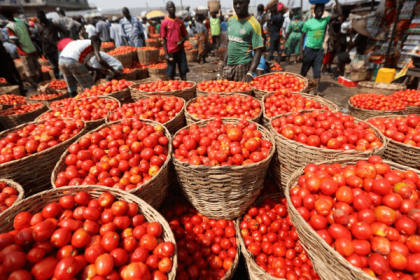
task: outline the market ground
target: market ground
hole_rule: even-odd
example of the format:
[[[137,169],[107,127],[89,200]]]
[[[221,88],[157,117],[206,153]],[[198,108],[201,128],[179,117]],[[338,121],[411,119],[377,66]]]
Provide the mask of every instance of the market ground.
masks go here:
[[[325,93],[325,98],[331,101],[339,106],[341,110],[345,109],[344,112],[346,112],[348,99],[352,96],[357,93],[357,88],[351,88],[343,86],[333,79],[331,75],[322,75],[321,79],[320,88],[321,92]],[[207,63],[201,65],[197,63],[189,63],[190,71],[187,76],[187,79],[198,83],[204,80],[213,80],[217,79],[217,75],[220,68],[220,62],[218,58],[214,57],[209,57]],[[301,63],[291,64],[289,65],[285,62],[281,62],[280,64],[285,71],[299,74],[301,67]],[[310,70],[307,77],[312,80],[312,70]]]

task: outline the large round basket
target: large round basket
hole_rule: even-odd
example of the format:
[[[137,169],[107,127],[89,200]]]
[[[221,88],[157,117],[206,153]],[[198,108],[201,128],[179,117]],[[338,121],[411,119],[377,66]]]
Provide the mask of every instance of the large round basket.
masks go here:
[[[169,78],[167,72],[167,67],[163,68],[148,67],[149,76],[151,77],[155,77],[159,79],[160,80],[164,81],[169,80]]]
[[[9,212],[14,211],[15,206],[22,200],[23,200],[25,194],[24,190],[21,185],[16,182],[12,180],[6,179],[0,179],[0,183],[6,183],[7,185],[8,186],[13,188],[18,191],[16,202],[15,200],[14,204],[9,207],[4,211],[0,213],[0,219],[3,219]]]
[[[374,82],[364,81],[358,83],[358,92],[365,93],[380,93],[386,95],[390,95],[394,93],[396,91],[405,90],[407,86],[400,84],[379,83]]]
[[[147,68],[143,68],[145,69],[136,69],[136,80],[138,80],[145,79],[149,77],[149,73]]]
[[[420,106],[413,106],[407,105],[404,111],[404,114],[408,115],[411,114],[418,114],[416,115],[420,114]]]
[[[243,216],[240,216],[235,222],[236,236],[241,248],[242,255],[244,256],[246,266],[250,280],[285,280],[285,279],[272,276],[261,268],[256,262],[254,257],[252,255],[247,249],[243,238],[241,234],[240,225]],[[257,205],[264,201],[265,198],[277,199],[283,196],[280,192],[275,194],[267,195],[268,196],[259,197],[254,203],[254,205]]]
[[[401,143],[394,140],[386,136],[388,143],[383,155],[385,158],[396,163],[404,165],[410,167],[415,168],[420,170],[420,147],[413,146]],[[367,121],[378,118],[388,118],[393,119],[399,117],[406,117],[409,115],[387,115],[385,116],[381,116],[373,118],[366,120]]]
[[[205,91],[198,89],[197,88],[196,93],[197,97],[204,96],[209,96],[207,95],[216,93],[223,94],[233,94],[237,93],[239,94],[252,96],[253,95],[253,91],[251,90],[247,91],[235,92],[211,92]]]
[[[380,139],[383,144],[379,149],[376,148],[372,150],[363,151],[353,150],[339,150],[314,147],[297,142],[286,138],[273,129],[272,122],[269,122],[269,129],[276,141],[276,153],[271,165],[271,172],[275,179],[277,185],[284,190],[287,182],[293,172],[297,169],[305,166],[310,163],[332,159],[349,158],[364,156],[368,157],[372,155],[381,155],[383,154],[388,142],[387,138],[376,128],[368,123],[368,125]],[[271,120],[290,115],[291,113],[275,116]],[[311,112],[315,110],[302,110],[301,113]],[[362,120],[355,119],[355,124]]]
[[[129,87],[126,88],[119,91],[113,92],[106,95],[98,96],[101,98],[111,98],[115,99],[121,103],[124,104],[133,102],[132,101],[130,89]]]
[[[187,125],[190,125],[196,122],[202,121],[204,119],[201,119],[195,116],[188,112],[188,110],[187,110],[189,106],[197,101],[197,98],[195,98],[187,102],[185,109],[185,116],[187,123]],[[260,123],[262,115],[262,110],[261,111],[255,118],[249,119],[251,121],[258,123]],[[248,95],[241,94],[235,93],[226,93],[224,94],[219,94],[222,98],[222,96],[235,95],[239,95],[243,97],[248,97]],[[260,104],[262,109],[262,105],[263,106],[259,100],[257,100]]]
[[[106,53],[111,51],[115,49],[117,47],[113,46],[109,46],[111,47],[101,47],[100,50],[101,51]]]
[[[158,63],[159,53],[159,49],[157,48],[155,49],[148,50],[142,49],[137,49],[137,54],[139,62],[147,65],[151,64],[155,64]]]
[[[3,94],[12,94],[19,95],[19,86],[15,86],[17,85],[13,86],[4,86],[0,87],[0,95]]]
[[[61,156],[67,149],[78,137],[86,132],[86,128],[83,128],[78,134],[57,145],[42,151],[17,160],[11,161],[6,163],[0,164],[0,178],[9,179],[13,180],[21,185],[23,188],[27,197],[31,195],[42,191],[51,188],[50,180],[51,176],[51,172]],[[25,123],[18,126],[0,133],[0,139],[3,139],[8,134],[24,128],[24,127],[30,123]],[[44,122],[44,121],[31,122],[36,125]]]
[[[66,93],[68,92],[67,87],[62,89],[58,89],[52,88],[49,86],[51,81],[45,81],[39,84],[39,90],[48,94],[48,93],[52,93],[59,92]]]
[[[198,56],[198,51],[196,50],[192,50],[187,52],[186,51],[187,62],[197,62]]]
[[[160,48],[160,42],[157,38],[155,39],[147,39],[146,41],[146,45],[147,47],[151,47]]]
[[[55,101],[64,99],[69,98],[69,96],[68,92],[61,92],[61,95],[47,100],[43,100],[30,98],[26,98],[26,102],[29,103],[42,103],[46,105],[48,108],[48,106],[50,103]]]
[[[124,79],[128,81],[133,81],[137,79],[137,70],[135,70],[129,73],[122,73],[120,77],[118,78],[120,79]]]
[[[12,128],[17,126],[23,123],[31,122],[33,121],[39,116],[48,110],[48,108],[45,103],[41,103],[42,107],[31,112],[25,113],[26,114],[8,115],[6,116],[0,115],[0,122],[6,130],[7,129]]]
[[[123,54],[119,54],[111,55],[115,58],[121,62],[124,68],[131,68],[134,60],[134,52],[130,52]]]
[[[197,37],[195,36],[191,37],[189,37],[189,41],[192,46],[194,47],[197,42]]]
[[[338,106],[330,101],[324,98],[318,96],[306,94],[304,93],[299,93],[299,95],[306,98],[307,99],[312,100],[318,102],[323,106],[327,106],[331,111],[336,112],[339,110]],[[264,96],[262,100],[263,122],[264,127],[268,128],[269,126],[270,118],[267,117],[264,104],[266,99],[274,94],[275,93],[268,93],[268,94]]]
[[[196,97],[196,83],[191,81],[187,82],[192,84],[192,86],[191,87],[181,90],[167,91],[163,91],[149,92],[138,89],[139,84],[144,84],[143,82],[130,86],[131,94],[133,100],[136,101],[144,97],[148,97],[153,95],[172,96],[182,98],[186,101],[188,101]],[[147,82],[149,83],[157,81],[156,79],[152,81]]]
[[[305,87],[298,93],[303,92],[304,92],[308,86],[308,79],[298,74],[293,73],[289,72],[281,72],[280,75],[292,75],[299,79],[304,81]],[[262,99],[265,95],[269,93],[273,93],[273,91],[267,91],[261,90],[256,88],[251,85],[252,91],[253,89],[254,94],[257,99],[262,100]],[[270,73],[266,74],[258,76],[259,77],[261,77],[273,75],[278,73]],[[297,92],[293,92],[291,93],[295,93]]]
[[[142,199],[156,209],[159,208],[167,193],[169,184],[169,164],[171,157],[172,149],[172,145],[169,141],[168,148],[168,156],[166,160],[156,175],[151,179],[139,187],[133,189],[129,191],[129,192]],[[50,178],[53,188],[57,188],[55,184],[58,174],[66,169],[65,159],[68,153],[67,149],[61,156],[61,157],[57,162]],[[167,129],[159,123],[154,121],[141,119],[140,120],[149,125],[155,126],[158,125],[164,127],[164,135],[170,139],[171,139],[171,135]],[[89,132],[93,133],[98,131],[103,128],[108,127],[114,124],[120,124],[121,120],[113,122],[106,123]],[[83,136],[83,134],[80,138],[75,141],[77,144]]]
[[[275,146],[274,139],[267,129],[257,124],[258,130],[262,133],[262,137],[273,143],[267,158],[260,162],[241,166],[216,166],[192,165],[181,161],[174,157],[173,162],[179,184],[185,196],[199,212],[211,218],[218,219],[233,219],[238,217],[243,214],[259,195],[263,187],[263,183],[271,160],[274,154]],[[241,120],[235,119],[223,119],[224,123],[235,124]],[[201,127],[211,120],[205,120],[195,124]]]
[[[4,104],[0,104],[1,105],[3,110],[5,110],[13,107],[16,106],[22,105],[27,103],[28,99],[29,98],[25,98],[25,102],[13,105]]]
[[[404,111],[388,111],[374,110],[370,110],[358,108],[352,105],[352,104],[349,98],[348,103],[349,114],[357,118],[362,120],[366,120],[371,118],[389,115],[403,115],[408,113]]]
[[[13,222],[15,217],[19,212],[26,211],[34,214],[41,211],[47,204],[54,202],[58,202],[60,198],[66,195],[76,195],[79,191],[84,191],[91,195],[92,197],[97,198],[103,193],[107,192],[112,194],[115,198],[115,199],[137,204],[139,209],[139,213],[143,214],[146,220],[149,222],[155,221],[160,223],[162,227],[162,237],[165,242],[171,242],[176,245],[175,237],[169,225],[165,219],[160,215],[158,211],[154,209],[144,201],[132,194],[117,189],[98,186],[74,186],[48,190],[37,194],[23,200],[17,204],[15,210],[8,212],[0,222],[0,233],[4,233],[13,230]],[[173,265],[171,270],[167,275],[169,280],[175,280],[178,263],[177,262],[177,254],[176,251],[172,259]]]
[[[312,261],[314,268],[321,277],[321,279],[371,280],[376,280],[360,269],[353,266],[335,250],[322,239],[300,215],[291,202],[290,193],[290,189],[298,184],[298,179],[304,172],[304,167],[300,167],[294,172],[287,184],[285,192],[289,214],[293,225],[295,226],[301,242],[307,250],[307,252]],[[367,157],[357,157],[353,158],[344,158],[321,162],[317,162],[314,164],[326,164],[328,165],[337,163],[346,166],[351,164],[355,165],[358,160],[367,160]],[[389,164],[391,168],[406,171],[410,169],[420,175],[420,171],[388,161],[383,161],[388,164]]]

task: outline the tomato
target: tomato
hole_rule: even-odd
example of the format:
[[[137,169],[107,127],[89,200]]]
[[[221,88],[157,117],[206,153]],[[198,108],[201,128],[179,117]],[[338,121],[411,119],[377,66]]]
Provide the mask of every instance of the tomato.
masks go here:
[[[57,265],[59,262],[58,260],[52,257],[46,257],[34,265],[31,270],[31,274],[38,280],[45,280],[49,279],[54,276],[55,269]]]
[[[57,265],[55,268],[54,275],[55,278],[59,280],[64,279],[71,279],[83,268],[79,266],[79,263],[76,258],[72,257],[67,258],[60,260]]]
[[[109,254],[106,253],[101,255],[96,259],[95,264],[96,271],[98,275],[105,276],[111,273],[114,265],[113,257]]]
[[[108,252],[110,252],[116,248],[117,248],[118,244],[119,244],[120,238],[118,234],[110,231],[105,233],[101,241],[101,244],[104,249]]]
[[[81,228],[80,228],[73,233],[71,240],[71,245],[77,248],[82,248],[88,244],[90,243],[91,237],[87,231],[85,229]]]
[[[130,264],[122,271],[122,275],[121,275],[124,280],[147,279],[151,279],[151,274],[145,264],[140,262],[135,262]]]
[[[63,247],[69,243],[70,243],[72,236],[72,234],[70,230],[65,228],[59,228],[61,229],[57,229],[51,236],[50,240],[53,245],[60,248]]]

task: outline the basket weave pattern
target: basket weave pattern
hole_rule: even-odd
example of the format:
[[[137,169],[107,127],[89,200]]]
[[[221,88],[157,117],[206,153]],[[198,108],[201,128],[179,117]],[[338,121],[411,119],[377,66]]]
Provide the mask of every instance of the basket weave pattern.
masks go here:
[[[368,93],[380,93],[386,95],[391,95],[396,91],[405,90],[407,86],[400,84],[396,84],[380,83],[365,81],[363,81],[358,83],[358,87],[357,87],[359,92]]]
[[[137,50],[137,54],[139,62],[147,65],[151,64],[155,64],[158,62],[159,54],[159,50],[158,48],[155,50],[145,50],[139,49]]]
[[[138,89],[139,85],[143,83],[143,82],[138,83],[131,86],[130,85],[131,95],[133,100],[136,101],[140,99],[149,97],[153,95],[172,96],[183,98],[186,102],[196,97],[196,83],[194,82],[189,81],[187,82],[192,84],[192,86],[191,87],[183,89],[184,90],[164,91],[159,91],[149,92]],[[154,77],[153,80],[149,80],[145,82],[144,83],[149,83],[157,81]]]
[[[6,216],[8,212],[14,211],[14,207],[22,200],[23,200],[25,192],[21,185],[12,180],[6,179],[0,179],[0,182],[4,182],[5,183],[9,186],[17,190],[18,193],[17,198],[13,205],[8,208],[4,211],[0,213],[0,219],[1,219]]]
[[[403,115],[408,113],[405,111],[390,111],[370,110],[358,108],[352,105],[352,104],[349,99],[348,103],[349,113],[356,118],[363,120],[366,120],[371,118],[384,116],[391,115]]]
[[[229,92],[213,92],[203,91],[199,89],[197,89],[196,93],[197,97],[204,96],[208,96],[210,94],[216,94],[214,93],[223,94],[235,94],[235,93],[239,94],[252,96],[253,95],[253,91],[251,90],[247,91]]]
[[[6,130],[17,126],[23,123],[31,122],[33,121],[39,116],[48,110],[48,108],[44,103],[40,103],[43,105],[42,107],[31,112],[30,112],[23,114],[12,115],[4,116],[0,116],[0,122]]]
[[[121,62],[124,68],[131,68],[134,60],[134,57],[135,53],[133,52],[129,52],[124,54],[119,54],[111,55],[115,58]]]
[[[271,91],[267,91],[261,90],[256,88],[251,85],[251,87],[257,99],[262,100],[265,95],[269,93],[275,93]],[[281,72],[288,75],[292,75],[299,79],[304,81],[305,85],[305,88],[300,91],[300,92],[298,93],[303,92],[307,89],[308,85],[308,79],[298,74],[287,72]],[[273,75],[273,73],[269,73],[258,76],[258,77],[262,77],[266,76]],[[297,92],[293,92],[291,93],[295,93]]]

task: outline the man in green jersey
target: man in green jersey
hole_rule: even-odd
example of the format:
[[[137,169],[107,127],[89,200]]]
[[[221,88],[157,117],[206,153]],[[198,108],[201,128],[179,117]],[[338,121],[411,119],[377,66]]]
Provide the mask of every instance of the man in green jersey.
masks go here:
[[[224,79],[248,82],[252,81],[254,72],[255,72],[259,63],[262,52],[264,46],[261,31],[261,27],[257,20],[248,12],[248,7],[251,0],[233,0],[233,4],[236,14],[228,20],[227,27],[228,46],[222,67],[223,67],[223,71],[222,75]],[[254,56],[252,56],[252,51],[254,51]]]

